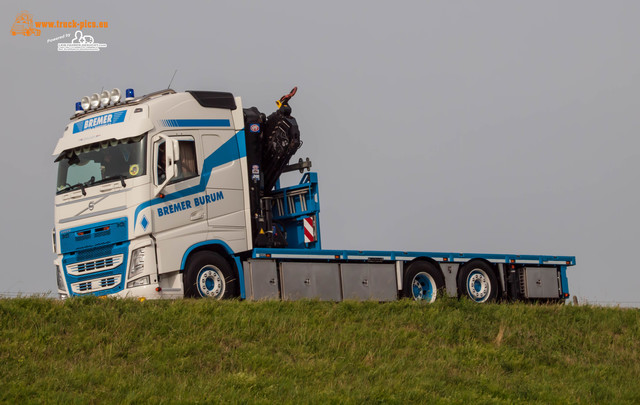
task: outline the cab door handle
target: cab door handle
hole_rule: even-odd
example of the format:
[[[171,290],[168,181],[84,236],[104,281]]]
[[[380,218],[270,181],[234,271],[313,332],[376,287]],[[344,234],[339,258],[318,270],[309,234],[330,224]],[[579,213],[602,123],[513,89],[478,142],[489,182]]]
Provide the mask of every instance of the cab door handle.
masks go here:
[[[204,218],[204,210],[199,210],[192,213],[191,212],[190,219],[191,221],[195,221],[200,220]]]

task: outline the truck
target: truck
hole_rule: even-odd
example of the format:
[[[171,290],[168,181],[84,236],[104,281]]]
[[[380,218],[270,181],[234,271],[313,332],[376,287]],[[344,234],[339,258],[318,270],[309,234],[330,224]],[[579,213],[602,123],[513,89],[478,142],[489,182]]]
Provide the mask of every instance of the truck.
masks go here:
[[[14,36],[20,34],[24,36],[30,36],[32,35],[37,36],[41,36],[41,30],[34,28],[33,19],[31,14],[26,11],[21,11],[16,17],[11,29],[11,34]]]
[[[302,144],[299,128],[289,103],[297,89],[277,100],[277,110],[268,116],[255,107],[243,108],[242,99],[228,92],[160,90],[137,98],[133,89],[126,89],[124,99],[119,88],[82,98],[52,153],[58,166],[52,239],[59,298],[90,295],[147,299],[192,297],[257,300],[277,299],[360,300],[389,301],[406,298],[430,303],[443,296],[466,297],[478,303],[515,300],[561,302],[569,297],[567,268],[576,264],[574,256],[495,254],[426,251],[322,249],[321,239],[319,181],[310,159],[289,162]],[[298,184],[280,185],[281,174],[300,171]]]

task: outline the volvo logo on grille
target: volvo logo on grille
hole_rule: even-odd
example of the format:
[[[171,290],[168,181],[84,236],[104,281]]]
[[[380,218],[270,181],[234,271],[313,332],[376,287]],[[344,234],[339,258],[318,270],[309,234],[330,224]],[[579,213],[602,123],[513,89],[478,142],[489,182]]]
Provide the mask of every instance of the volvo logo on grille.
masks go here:
[[[95,213],[92,212],[97,205],[106,198],[109,196],[107,195],[89,202],[82,210],[75,215],[76,219],[78,217],[91,217],[99,214],[103,211],[99,211]],[[116,210],[124,209],[126,207],[118,207]],[[92,213],[87,213],[87,211],[91,212]]]

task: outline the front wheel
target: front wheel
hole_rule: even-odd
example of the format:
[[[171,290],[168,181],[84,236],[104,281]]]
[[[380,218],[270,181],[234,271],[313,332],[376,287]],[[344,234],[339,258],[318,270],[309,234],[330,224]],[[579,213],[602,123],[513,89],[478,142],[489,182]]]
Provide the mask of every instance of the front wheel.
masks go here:
[[[188,263],[184,278],[184,283],[185,297],[224,299],[236,297],[237,281],[228,262],[219,254],[212,252],[205,251],[195,253]]]
[[[426,261],[417,261],[410,264],[406,271],[405,275],[403,293],[405,297],[411,298],[417,301],[425,301],[428,303],[433,303],[444,289],[444,279],[439,269],[433,263]]]
[[[487,263],[483,261],[471,261],[463,266],[458,280],[458,285],[459,291],[463,296],[467,296],[474,301],[480,303],[494,301],[498,294],[498,282],[493,268]]]

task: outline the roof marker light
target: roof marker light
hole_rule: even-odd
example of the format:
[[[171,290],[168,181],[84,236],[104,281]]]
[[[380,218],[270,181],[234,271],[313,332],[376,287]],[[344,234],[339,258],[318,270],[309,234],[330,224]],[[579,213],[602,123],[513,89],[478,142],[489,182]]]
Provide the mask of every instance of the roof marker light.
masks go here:
[[[94,109],[96,109],[100,104],[100,96],[96,93],[95,93],[91,95],[89,99],[91,108]]]
[[[82,103],[80,102],[76,102],[75,107],[75,114],[78,115],[84,112],[83,108],[82,107]]]
[[[114,88],[110,93],[110,97],[111,103],[115,105],[116,104],[121,100],[121,96],[122,96],[121,92],[118,88]]]
[[[110,99],[110,92],[105,90],[100,95],[100,101],[102,106],[105,107],[109,105]]]
[[[82,98],[80,104],[81,102],[81,106],[84,111],[88,110],[90,106],[90,102],[89,97],[86,97],[86,96]]]
[[[125,92],[125,99],[126,101],[130,101],[134,99],[134,89],[130,88],[127,88]]]

